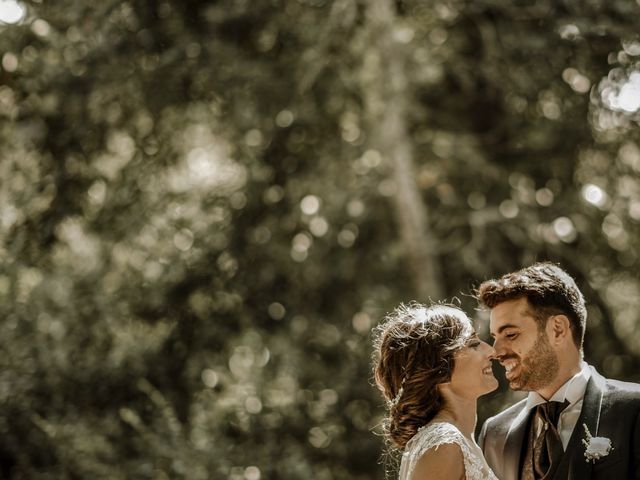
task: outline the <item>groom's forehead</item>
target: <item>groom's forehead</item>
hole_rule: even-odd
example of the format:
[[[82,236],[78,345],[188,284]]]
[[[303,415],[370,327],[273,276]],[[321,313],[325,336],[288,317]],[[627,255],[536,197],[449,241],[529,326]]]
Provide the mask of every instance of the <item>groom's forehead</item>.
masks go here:
[[[491,308],[490,319],[499,319],[505,317],[533,317],[535,312],[533,308],[526,297],[520,297],[518,298],[504,301],[497,304]]]

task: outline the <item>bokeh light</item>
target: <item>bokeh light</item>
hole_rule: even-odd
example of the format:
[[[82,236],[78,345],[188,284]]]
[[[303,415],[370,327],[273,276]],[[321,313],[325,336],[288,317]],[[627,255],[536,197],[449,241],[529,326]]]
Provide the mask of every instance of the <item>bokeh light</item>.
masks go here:
[[[569,243],[575,240],[577,236],[577,232],[573,223],[568,217],[559,217],[553,221],[553,228],[557,236],[564,242]]]
[[[634,71],[620,84],[613,86],[604,88],[601,93],[604,104],[609,108],[613,110],[629,113],[636,113],[640,108],[640,72]]]
[[[300,203],[300,207],[303,213],[307,215],[313,215],[317,213],[321,205],[320,200],[317,196],[313,195],[307,195],[302,199]]]
[[[586,184],[582,189],[582,195],[585,200],[590,203],[598,207],[604,207],[608,200],[608,196],[604,190],[596,185],[590,184]]]
[[[0,0],[0,23],[10,24],[14,24],[18,23],[25,17],[26,13],[26,9],[21,2],[13,0]]]

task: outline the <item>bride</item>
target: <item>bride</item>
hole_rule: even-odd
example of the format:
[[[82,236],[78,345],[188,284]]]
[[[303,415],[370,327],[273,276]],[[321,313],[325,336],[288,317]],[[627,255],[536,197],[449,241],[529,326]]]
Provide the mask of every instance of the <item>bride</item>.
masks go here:
[[[476,407],[478,397],[496,389],[498,383],[491,371],[491,361],[495,352],[491,346],[479,339],[465,313],[456,307],[445,305],[424,306],[416,303],[397,307],[376,330],[374,361],[374,376],[377,385],[388,402],[388,413],[384,425],[386,438],[389,444],[403,451],[398,480],[433,480],[437,479],[468,480],[498,480],[488,466],[473,436],[477,420]]]

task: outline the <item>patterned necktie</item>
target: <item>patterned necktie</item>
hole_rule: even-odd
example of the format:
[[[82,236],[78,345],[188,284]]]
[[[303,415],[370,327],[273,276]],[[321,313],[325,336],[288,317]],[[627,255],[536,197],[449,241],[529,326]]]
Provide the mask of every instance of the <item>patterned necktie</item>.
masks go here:
[[[543,403],[536,407],[535,418],[539,418],[542,423],[542,430],[534,442],[533,449],[533,467],[535,479],[546,480],[552,478],[563,454],[563,449],[562,442],[556,427],[560,413],[570,404],[566,399],[563,403],[555,401]]]

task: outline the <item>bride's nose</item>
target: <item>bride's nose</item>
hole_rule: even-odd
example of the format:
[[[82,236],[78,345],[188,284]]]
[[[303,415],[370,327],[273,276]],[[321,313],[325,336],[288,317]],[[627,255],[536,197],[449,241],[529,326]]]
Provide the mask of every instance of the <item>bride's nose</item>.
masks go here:
[[[489,344],[485,342],[487,353],[487,357],[492,360],[496,358],[496,350]]]

